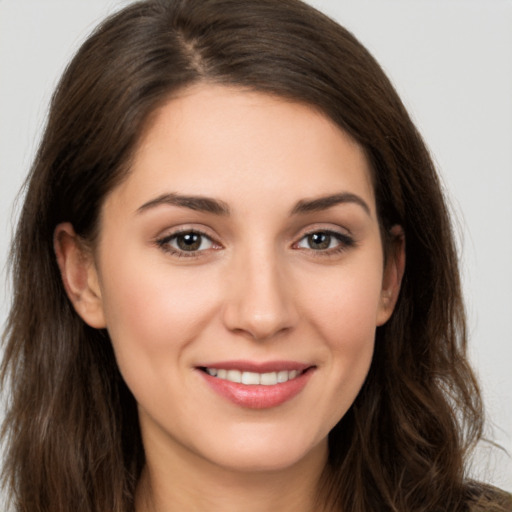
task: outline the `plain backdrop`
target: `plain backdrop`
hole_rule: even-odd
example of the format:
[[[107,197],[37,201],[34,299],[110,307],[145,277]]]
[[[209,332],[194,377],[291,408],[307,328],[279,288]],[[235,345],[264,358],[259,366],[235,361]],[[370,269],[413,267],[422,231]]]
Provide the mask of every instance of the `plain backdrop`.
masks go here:
[[[452,205],[459,240],[471,339],[471,355],[482,384],[488,415],[487,435],[512,454],[512,218],[512,0],[310,0],[313,4],[347,27],[369,48],[391,78],[427,142],[436,161]],[[40,138],[50,96],[65,65],[85,37],[102,18],[128,2],[120,0],[0,0],[0,323],[5,321],[10,296],[4,268],[15,215],[14,200],[27,172]],[[484,443],[475,454],[474,472],[479,477],[512,492],[512,459],[503,451]]]

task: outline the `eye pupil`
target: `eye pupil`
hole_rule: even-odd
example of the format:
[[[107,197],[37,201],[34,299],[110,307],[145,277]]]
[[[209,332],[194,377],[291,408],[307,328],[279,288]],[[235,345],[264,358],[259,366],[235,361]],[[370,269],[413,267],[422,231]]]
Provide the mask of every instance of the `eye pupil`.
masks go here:
[[[201,235],[196,233],[189,233],[178,236],[176,240],[178,246],[181,250],[188,251],[193,251],[199,249],[201,245]]]
[[[318,233],[313,233],[308,236],[308,243],[311,249],[325,249],[329,248],[331,241],[331,237],[328,233],[320,232],[316,232]]]

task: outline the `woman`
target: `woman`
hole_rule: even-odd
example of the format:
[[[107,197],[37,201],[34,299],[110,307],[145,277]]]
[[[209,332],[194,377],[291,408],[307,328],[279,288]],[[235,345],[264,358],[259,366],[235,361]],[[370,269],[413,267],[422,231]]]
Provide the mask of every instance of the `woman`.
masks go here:
[[[477,385],[465,357],[464,318],[456,258],[448,216],[433,165],[399,98],[375,61],[349,33],[300,1],[151,0],[130,5],[101,25],[84,44],[65,73],[53,99],[48,124],[31,173],[13,249],[14,300],[7,328],[3,379],[11,378],[12,400],[4,427],[9,449],[4,474],[16,511],[310,510],[511,510],[504,496],[464,479],[466,453],[482,435],[481,405]]]

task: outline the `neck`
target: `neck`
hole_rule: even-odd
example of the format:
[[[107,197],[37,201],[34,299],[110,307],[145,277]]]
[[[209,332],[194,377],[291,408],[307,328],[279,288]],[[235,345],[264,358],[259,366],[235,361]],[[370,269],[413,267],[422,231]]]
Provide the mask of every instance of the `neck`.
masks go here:
[[[161,451],[156,458],[151,452],[146,451],[146,464],[137,489],[135,512],[172,512],[186,510],[201,512],[221,510],[225,512],[267,512],[274,509],[283,512],[327,512],[317,498],[320,481],[327,458],[327,447],[323,445],[315,448],[300,461],[290,467],[278,470],[266,471],[235,471],[215,465],[189,453],[173,453],[163,459]]]

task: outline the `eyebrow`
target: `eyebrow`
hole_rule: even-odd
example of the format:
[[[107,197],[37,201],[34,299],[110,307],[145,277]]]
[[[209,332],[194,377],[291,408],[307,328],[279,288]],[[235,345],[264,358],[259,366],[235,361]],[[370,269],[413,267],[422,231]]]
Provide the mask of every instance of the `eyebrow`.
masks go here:
[[[174,193],[165,193],[145,203],[137,209],[137,213],[141,213],[149,209],[164,205],[168,205],[182,207],[198,211],[210,213],[217,215],[229,215],[230,211],[229,206],[222,201],[202,196],[196,196],[182,195]]]
[[[230,209],[226,202],[219,200],[202,196],[181,195],[176,193],[165,193],[145,203],[137,209],[137,213],[141,213],[147,210],[163,205],[168,205],[186,208],[193,210],[225,216],[230,215]],[[360,197],[352,193],[344,192],[307,200],[299,200],[292,209],[289,215],[295,215],[323,211],[339,204],[352,203],[359,205],[368,215],[371,215],[371,210],[367,203]]]
[[[325,210],[339,204],[352,203],[359,205],[367,214],[371,216],[371,211],[369,206],[360,196],[346,192],[325,196],[309,200],[302,200],[296,203],[291,212],[292,215],[300,214],[304,214],[312,212],[316,212]]]

